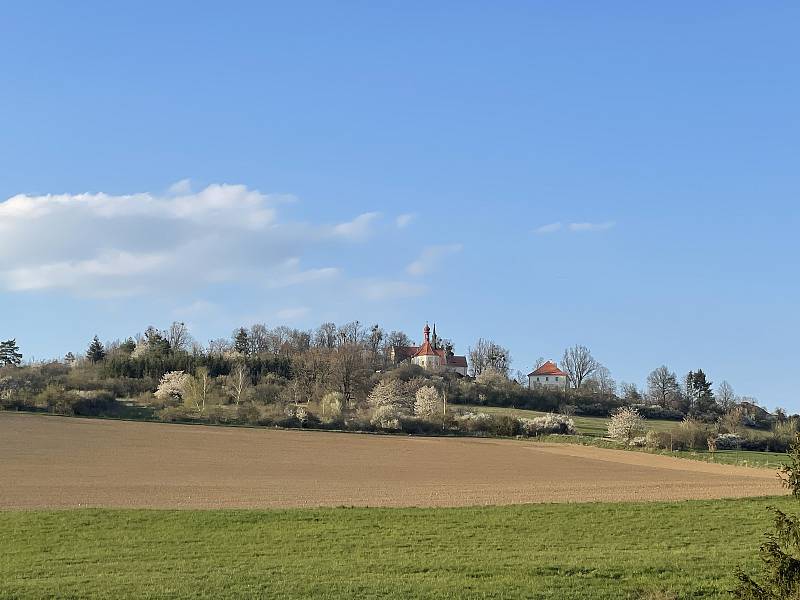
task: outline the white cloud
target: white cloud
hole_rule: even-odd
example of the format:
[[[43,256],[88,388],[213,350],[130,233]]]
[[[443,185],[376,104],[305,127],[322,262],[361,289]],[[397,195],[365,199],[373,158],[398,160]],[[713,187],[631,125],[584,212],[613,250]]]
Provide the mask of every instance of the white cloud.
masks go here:
[[[407,213],[397,216],[395,221],[397,228],[401,229],[406,227],[416,219],[416,214],[412,213]]]
[[[578,232],[601,231],[610,229],[614,227],[616,223],[609,221],[604,222],[599,222],[597,223],[587,222],[569,223],[569,230],[572,232]]]
[[[341,268],[328,264],[301,267],[299,256],[331,241],[356,241],[367,238],[377,213],[365,213],[348,222],[332,225],[281,222],[276,208],[292,197],[267,195],[242,185],[213,184],[193,194],[187,180],[174,185],[166,195],[146,193],[119,195],[97,193],[45,195],[18,195],[0,202],[0,290],[23,292],[57,289],[79,296],[105,297],[178,291],[185,292],[223,282],[257,282],[270,287],[300,286],[329,281],[341,275]],[[326,246],[326,261],[336,253]]]
[[[417,276],[423,275],[436,269],[447,257],[459,252],[463,249],[461,244],[452,244],[448,245],[430,246],[424,249],[418,258],[407,266],[406,270],[409,274]]]
[[[174,183],[169,187],[168,192],[174,195],[183,195],[191,193],[191,180],[187,178],[188,179],[183,179]]]
[[[565,225],[560,222],[556,222],[540,226],[534,230],[534,233],[541,235],[555,233],[564,230],[574,233],[608,230],[615,226],[614,221],[606,221],[604,222],[573,222]]]
[[[332,227],[331,232],[332,236],[347,240],[356,241],[365,239],[371,232],[371,225],[381,214],[377,212],[370,212],[359,215],[351,221],[338,224]]]
[[[533,231],[537,234],[547,234],[556,232],[562,229],[563,226],[561,222],[557,222],[548,224],[538,227]]]

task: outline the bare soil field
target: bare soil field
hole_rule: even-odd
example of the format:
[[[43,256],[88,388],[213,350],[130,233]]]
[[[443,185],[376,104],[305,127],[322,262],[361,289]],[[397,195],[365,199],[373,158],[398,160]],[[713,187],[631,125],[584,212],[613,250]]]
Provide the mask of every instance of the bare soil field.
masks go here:
[[[554,502],[680,500],[772,495],[784,493],[773,471],[704,463],[656,455],[565,444],[550,444],[516,440],[388,436],[183,425],[70,418],[0,412],[0,508],[132,507],[137,508],[215,508],[345,506],[454,506]]]

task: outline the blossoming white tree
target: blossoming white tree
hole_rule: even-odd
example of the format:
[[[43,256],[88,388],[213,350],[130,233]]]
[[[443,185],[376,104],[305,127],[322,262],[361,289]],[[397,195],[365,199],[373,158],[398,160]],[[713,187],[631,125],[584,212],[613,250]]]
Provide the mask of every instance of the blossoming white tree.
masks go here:
[[[417,390],[415,397],[414,411],[415,415],[424,418],[429,418],[442,413],[443,409],[443,405],[441,395],[435,387],[431,386],[423,386]]]
[[[608,427],[608,434],[611,438],[629,443],[636,435],[644,430],[644,420],[635,408],[628,407],[624,407],[615,411],[610,417]]]
[[[368,402],[373,412],[371,422],[383,428],[392,429],[399,429],[399,422],[402,417],[411,414],[413,404],[411,397],[407,392],[403,383],[397,380],[380,381],[373,389],[368,397]]]
[[[162,401],[174,400],[179,402],[183,400],[189,376],[182,371],[172,371],[164,374],[161,379],[159,384],[154,394],[156,398]]]

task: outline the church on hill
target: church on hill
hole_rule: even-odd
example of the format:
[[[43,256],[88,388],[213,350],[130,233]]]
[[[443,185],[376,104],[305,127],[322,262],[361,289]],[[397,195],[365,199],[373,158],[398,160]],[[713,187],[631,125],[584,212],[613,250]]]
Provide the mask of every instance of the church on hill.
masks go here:
[[[408,361],[419,366],[428,371],[441,371],[452,372],[463,376],[467,376],[467,361],[465,356],[456,356],[451,346],[441,347],[436,331],[435,323],[432,332],[427,322],[423,330],[424,340],[421,346],[391,346],[390,351],[390,360],[396,364]]]

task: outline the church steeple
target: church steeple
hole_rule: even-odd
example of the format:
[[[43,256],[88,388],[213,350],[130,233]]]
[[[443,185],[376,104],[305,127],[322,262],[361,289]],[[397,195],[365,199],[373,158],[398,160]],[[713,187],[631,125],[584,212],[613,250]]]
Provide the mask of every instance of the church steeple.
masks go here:
[[[432,336],[432,340],[431,342],[434,349],[438,349],[438,337],[436,331],[436,324],[434,323],[433,327]]]

